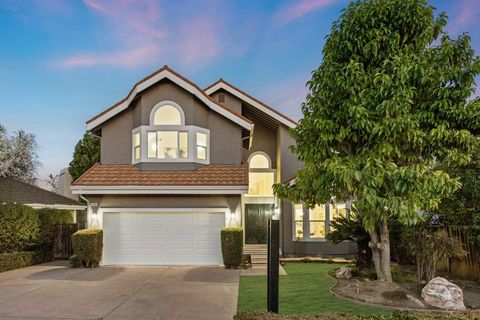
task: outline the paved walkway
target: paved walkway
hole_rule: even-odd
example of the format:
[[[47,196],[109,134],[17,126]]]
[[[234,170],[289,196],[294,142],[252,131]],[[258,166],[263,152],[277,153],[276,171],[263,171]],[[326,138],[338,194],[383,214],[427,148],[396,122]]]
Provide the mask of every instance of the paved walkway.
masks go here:
[[[120,319],[231,319],[236,312],[240,270],[226,270],[222,267],[104,267],[93,269],[71,269],[64,263],[48,263],[21,269],[0,273],[0,320],[11,319]]]

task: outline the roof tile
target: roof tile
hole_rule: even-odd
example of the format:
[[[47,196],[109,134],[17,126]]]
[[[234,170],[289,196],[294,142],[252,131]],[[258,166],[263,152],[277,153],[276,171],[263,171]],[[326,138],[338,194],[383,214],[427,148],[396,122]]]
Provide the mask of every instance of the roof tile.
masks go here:
[[[143,171],[133,165],[106,165],[96,164],[73,183],[74,186],[241,186],[248,185],[248,173],[246,165],[207,165],[192,171]]]

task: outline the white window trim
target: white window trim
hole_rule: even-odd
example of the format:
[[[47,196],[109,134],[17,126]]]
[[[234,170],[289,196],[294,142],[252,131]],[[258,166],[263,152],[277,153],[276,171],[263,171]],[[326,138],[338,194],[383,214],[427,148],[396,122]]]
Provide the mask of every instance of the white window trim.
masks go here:
[[[181,121],[181,125],[184,126],[185,124],[185,114],[183,110],[180,105],[174,102],[169,100],[166,100],[156,104],[152,109],[150,113],[150,122],[149,122],[151,126],[154,126],[154,120],[156,111],[160,108],[167,105],[175,107],[179,112],[180,114]]]
[[[299,239],[295,236],[295,205],[296,204],[292,203],[292,241],[315,242],[327,242],[326,237],[310,237],[310,222],[322,221],[324,220],[310,220],[310,215],[309,208],[303,204],[303,237]],[[325,235],[329,234],[330,224],[330,204],[323,204],[325,207]]]
[[[268,154],[262,151],[256,151],[249,155],[247,162],[250,164],[250,159],[257,155],[262,155],[266,157],[268,161],[268,168],[250,168],[250,166],[249,165],[249,170],[254,171],[254,170],[265,171],[268,169],[272,169],[272,163],[271,159]]]
[[[144,162],[153,163],[169,162],[170,163],[191,163],[210,164],[210,152],[211,148],[210,137],[210,130],[196,126],[188,125],[189,126],[167,125],[162,125],[160,126],[140,126],[132,130],[132,138],[134,133],[140,132],[140,159],[135,160],[134,155],[133,140],[132,143],[132,164],[136,164]],[[148,158],[148,138],[147,133],[151,131],[167,131],[188,132],[188,144],[187,149],[188,156],[185,158],[170,159],[154,158]],[[197,158],[196,141],[196,133],[198,132],[203,133],[207,135],[207,156],[205,160]]]

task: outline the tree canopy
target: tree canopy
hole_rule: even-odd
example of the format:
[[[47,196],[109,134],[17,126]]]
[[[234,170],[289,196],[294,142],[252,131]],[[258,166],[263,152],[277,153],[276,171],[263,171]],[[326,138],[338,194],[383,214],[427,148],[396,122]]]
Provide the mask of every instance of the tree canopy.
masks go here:
[[[277,185],[273,188],[278,196],[311,205],[325,203],[334,197],[339,201],[354,200],[354,207],[371,236],[371,244],[378,278],[391,282],[390,255],[387,219],[393,217],[405,224],[413,224],[421,219],[420,210],[429,210],[437,207],[443,197],[460,188],[460,182],[434,166],[439,162],[449,165],[467,164],[471,159],[476,139],[474,135],[480,127],[480,102],[468,100],[475,90],[475,77],[480,73],[480,62],[470,44],[470,37],[465,33],[452,40],[445,30],[447,18],[444,13],[436,15],[427,0],[371,0],[352,2],[333,25],[323,50],[323,61],[312,74],[312,79],[308,82],[309,92],[302,106],[303,118],[291,132],[296,141],[293,151],[306,166],[298,171],[295,185]]]
[[[23,130],[19,130],[9,137],[5,128],[0,123],[0,177],[12,177],[18,180],[33,184],[35,183],[37,170],[40,164],[37,153],[38,147],[35,135],[33,134],[27,133]]]
[[[94,164],[100,161],[100,139],[93,135],[86,132],[81,140],[76,144],[74,152],[72,161],[70,162],[68,170],[72,177],[73,181],[77,179]]]

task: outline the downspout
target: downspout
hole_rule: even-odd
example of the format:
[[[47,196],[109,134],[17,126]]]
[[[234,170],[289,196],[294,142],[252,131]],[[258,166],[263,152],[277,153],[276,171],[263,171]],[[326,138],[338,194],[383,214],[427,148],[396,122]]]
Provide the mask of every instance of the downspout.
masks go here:
[[[91,221],[88,220],[90,220],[88,215],[90,210],[91,210],[90,201],[81,194],[79,196],[80,200],[81,199],[87,203],[87,225],[88,223],[87,228],[89,228],[90,227]]]

